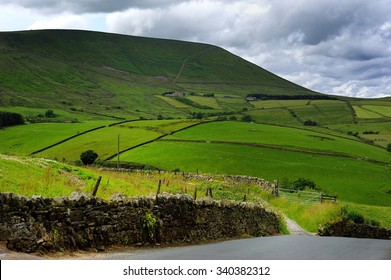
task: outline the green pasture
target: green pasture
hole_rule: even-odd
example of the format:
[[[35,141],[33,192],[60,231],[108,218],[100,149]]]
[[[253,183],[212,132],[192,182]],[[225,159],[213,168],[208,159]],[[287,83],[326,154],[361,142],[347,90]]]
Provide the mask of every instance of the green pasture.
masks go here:
[[[120,138],[120,150],[123,150],[161,136],[161,134],[156,132],[143,129],[133,128],[135,129],[127,129],[126,127],[112,126],[85,134],[44,151],[34,155],[38,157],[64,159],[70,161],[74,161],[79,159],[81,153],[87,150],[94,150],[99,156],[99,160],[105,160],[106,158],[116,154],[118,147],[118,134]]]
[[[168,104],[171,106],[176,107],[174,108],[185,109],[190,108],[190,106],[183,103],[179,101],[174,98],[158,95],[155,96],[163,100]]]
[[[367,105],[363,105],[362,108],[368,111],[374,112],[382,116],[389,117],[391,118],[391,106],[383,106]]]
[[[198,121],[190,120],[140,120],[142,121],[137,121],[124,123],[117,126],[123,127],[130,128],[128,129],[136,128],[140,128],[157,132],[163,134],[168,134],[193,125],[199,123]]]
[[[292,109],[295,113],[303,122],[307,120],[312,120],[318,123],[323,125],[328,124],[349,123],[353,123],[354,119],[351,110],[348,105],[344,102],[340,101],[328,102],[321,101],[312,101],[309,105],[301,106],[297,106]]]
[[[250,103],[256,108],[262,108],[266,109],[275,108],[279,108],[303,106],[307,105],[311,101],[307,100],[258,100]]]
[[[354,109],[357,117],[361,119],[374,119],[381,118],[384,116],[382,116],[376,112],[372,111],[371,111],[367,109],[362,106],[353,106]]]
[[[260,123],[275,124],[279,124],[291,126],[297,126],[302,124],[298,121],[298,120],[294,118],[290,112],[286,109],[282,108],[273,108],[269,109],[257,109],[246,112],[245,114],[251,116],[254,121]]]
[[[382,165],[354,159],[310,154],[266,148],[231,144],[193,143],[184,142],[158,141],[127,152],[121,155],[121,160],[143,163],[159,167],[168,170],[178,169],[182,171],[193,172],[197,170],[201,173],[224,174],[247,175],[260,177],[271,181],[284,178],[294,180],[300,177],[311,179],[327,193],[332,194],[337,194],[341,200],[358,203],[383,206],[390,206],[391,198],[389,194],[391,187],[389,167]]]
[[[362,142],[308,130],[262,124],[237,122],[215,122],[199,125],[191,128],[174,134],[165,139],[216,141],[225,141],[237,143],[250,143],[272,145],[282,148],[289,148],[310,152],[326,152],[338,155],[346,155],[354,157],[366,158],[391,163],[391,154],[386,152],[384,149],[366,144]]]
[[[221,109],[221,108],[214,97],[210,97],[194,96],[187,96],[186,98],[194,102],[203,106],[207,106],[217,110]]]
[[[391,142],[391,122],[367,122],[369,123],[346,124],[332,125],[328,126],[329,128],[346,134],[349,132],[354,133],[358,133],[361,138],[374,141],[374,144],[385,147]],[[368,134],[368,132],[373,132],[373,134]]]
[[[89,121],[82,123],[40,123],[17,126],[5,128],[0,130],[0,136],[1,142],[0,149],[0,153],[24,155],[28,155],[33,152],[54,144],[67,138],[97,127],[109,125],[113,121]]]
[[[41,114],[41,115],[45,115],[45,112],[52,109],[56,117],[52,119],[47,119],[48,122],[70,122],[75,120],[80,121],[87,121],[97,119],[87,113],[78,111],[74,111],[61,109],[57,109],[52,107],[44,108],[39,108],[23,107],[17,106],[13,107],[9,106],[1,107],[0,105],[0,111],[4,111],[17,113],[22,115],[26,119],[32,117],[36,117]]]

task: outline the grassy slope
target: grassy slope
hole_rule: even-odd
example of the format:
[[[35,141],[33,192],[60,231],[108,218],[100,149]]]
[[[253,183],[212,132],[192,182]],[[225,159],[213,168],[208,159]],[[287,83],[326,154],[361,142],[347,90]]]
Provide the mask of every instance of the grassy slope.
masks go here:
[[[208,91],[239,94],[243,97],[249,93],[260,91],[269,93],[300,94],[316,94],[308,90],[287,81],[218,47],[203,44],[169,40],[156,39],[83,31],[50,30],[46,31],[4,32],[0,33],[0,69],[1,73],[0,96],[0,106],[9,106],[42,107],[69,110],[73,108],[82,110],[86,113],[96,112],[119,116],[134,115],[150,117],[162,113],[175,116],[184,115],[184,112],[168,105],[165,101],[154,96],[171,90],[204,92],[206,86]],[[186,62],[180,76],[176,79],[183,62]]]

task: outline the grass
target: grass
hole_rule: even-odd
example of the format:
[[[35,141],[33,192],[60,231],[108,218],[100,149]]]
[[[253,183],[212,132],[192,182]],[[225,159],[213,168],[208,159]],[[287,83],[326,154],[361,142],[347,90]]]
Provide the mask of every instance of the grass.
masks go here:
[[[206,106],[217,110],[222,109],[215,98],[213,97],[192,96],[191,96],[186,97],[186,98],[202,106]]]
[[[391,141],[391,122],[372,122],[368,123],[346,124],[341,124],[328,126],[329,128],[346,134],[349,132],[354,133],[358,133],[361,138],[373,141],[377,145],[381,146],[385,148]],[[368,134],[363,132],[373,131],[376,134]]]
[[[331,203],[317,203],[304,205],[295,203],[290,203],[283,198],[276,198],[269,192],[252,183],[240,182],[217,175],[211,176],[214,180],[206,179],[191,179],[181,173],[144,171],[140,172],[115,172],[108,170],[103,170],[97,167],[79,167],[65,164],[50,160],[2,155],[0,153],[0,191],[5,192],[11,192],[29,196],[38,194],[45,197],[68,196],[73,192],[82,192],[91,193],[98,176],[103,176],[97,194],[99,198],[110,199],[113,195],[120,193],[129,196],[156,196],[159,179],[161,183],[161,192],[175,193],[186,193],[192,196],[197,188],[197,199],[205,196],[207,187],[212,189],[214,199],[243,201],[245,195],[248,201],[258,202],[260,197],[273,206],[274,211],[281,212],[298,222],[306,231],[316,232],[319,225],[336,219],[341,214],[341,209],[347,206],[353,211],[363,215],[367,221],[377,221],[381,226],[391,228],[390,206],[372,206],[345,202]],[[270,208],[267,203],[266,207]]]
[[[41,123],[10,127],[0,130],[1,145],[0,146],[0,153],[5,153],[23,155],[28,155],[33,152],[53,144],[64,139],[80,133],[87,130],[112,123],[109,121],[90,121],[83,123]]]
[[[372,159],[387,162],[391,162],[391,154],[385,152],[384,149],[365,144],[359,141],[355,141],[342,137],[301,129],[262,124],[235,122],[214,122],[200,125],[187,130],[182,131],[166,138],[167,139],[201,140],[210,141],[226,141],[236,143],[249,143],[272,145],[281,147],[292,148],[305,151],[312,151],[327,152],[352,156]]]
[[[246,175],[261,177],[271,181],[283,178],[294,180],[300,177],[308,178],[316,182],[325,192],[338,195],[340,199],[352,202],[373,205],[385,206],[391,203],[389,182],[390,170],[386,166],[349,158],[342,158],[307,154],[296,152],[257,147],[238,145],[202,143],[174,142],[158,141],[130,151],[121,155],[122,160],[126,160],[148,164],[168,170],[180,169],[182,171],[193,172],[197,170],[202,173]]]
[[[370,111],[366,109],[361,106],[353,106],[353,107],[358,118],[365,119],[373,119],[382,118],[382,116],[376,112]]]
[[[120,151],[158,137],[162,135],[159,133],[143,129],[126,129],[126,127],[111,126],[113,127],[108,127],[85,134],[42,152],[34,155],[40,157],[64,159],[70,161],[74,161],[79,159],[81,153],[87,150],[94,150],[99,155],[99,159],[103,160],[117,153],[117,149],[118,135],[120,135]]]
[[[178,117],[188,117],[190,112],[184,108],[198,109],[160,97],[162,93],[170,91],[179,91],[200,93],[231,94],[243,97],[249,93],[262,90],[271,93],[318,94],[287,81],[218,47],[204,44],[179,41],[148,38],[93,32],[69,30],[43,30],[19,32],[0,32],[0,41],[7,52],[0,53],[0,70],[2,74],[2,90],[0,94],[0,107],[19,106],[35,108],[48,108],[72,113],[70,108],[76,108],[85,117],[94,117],[98,114],[117,117],[130,116],[155,117],[160,114]],[[215,110],[232,110],[232,105],[199,98],[195,104],[207,103]],[[186,64],[176,84],[174,80],[186,58]]]

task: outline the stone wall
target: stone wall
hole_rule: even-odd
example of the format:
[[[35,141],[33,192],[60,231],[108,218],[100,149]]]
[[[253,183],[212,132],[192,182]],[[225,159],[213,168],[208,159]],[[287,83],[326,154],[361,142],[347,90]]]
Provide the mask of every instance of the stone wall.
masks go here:
[[[382,228],[363,223],[359,224],[348,221],[340,220],[342,221],[337,221],[332,223],[328,223],[320,228],[319,229],[319,235],[324,236],[335,236],[348,237],[360,238],[383,239],[391,239],[391,229]]]
[[[279,221],[275,214],[254,203],[242,203],[219,201],[213,201],[210,197],[195,201],[189,195],[171,195],[165,194],[159,195],[155,198],[145,197],[129,197],[118,195],[107,201],[81,193],[74,193],[69,197],[47,198],[36,196],[26,197],[10,193],[0,193],[0,240],[7,240],[7,247],[12,250],[26,252],[87,249],[94,248],[98,250],[104,250],[105,246],[116,245],[139,245],[153,243],[195,242],[247,236],[258,236],[271,235],[279,233]]]

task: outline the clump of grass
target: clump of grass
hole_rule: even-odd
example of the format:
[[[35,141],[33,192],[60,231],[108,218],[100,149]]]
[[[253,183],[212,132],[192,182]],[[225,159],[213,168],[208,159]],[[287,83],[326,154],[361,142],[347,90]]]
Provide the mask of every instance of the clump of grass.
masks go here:
[[[331,221],[335,219],[339,216],[341,211],[341,207],[339,204],[330,202],[309,204],[309,205],[297,203],[288,202],[285,198],[275,198],[271,195],[267,195],[265,199],[271,203],[275,208],[283,212],[285,215],[294,220],[305,230],[314,233],[318,231],[319,225]]]

